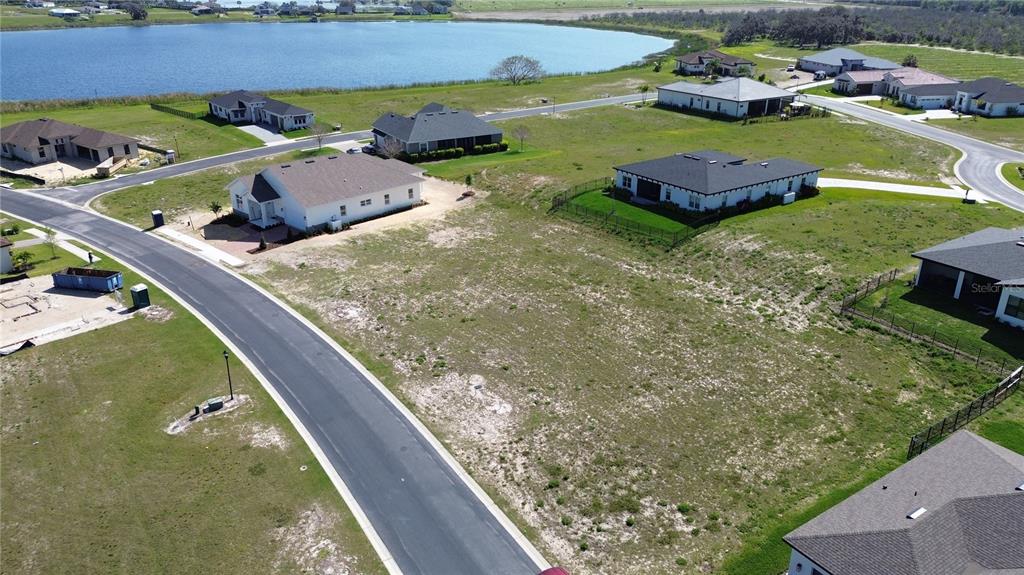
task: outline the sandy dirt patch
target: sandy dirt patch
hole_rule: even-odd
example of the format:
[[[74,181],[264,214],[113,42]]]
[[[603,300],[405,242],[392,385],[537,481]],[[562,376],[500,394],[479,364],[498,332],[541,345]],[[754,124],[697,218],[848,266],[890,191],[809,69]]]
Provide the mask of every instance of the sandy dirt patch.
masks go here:
[[[289,442],[287,438],[281,430],[275,426],[258,423],[253,423],[244,428],[243,432],[249,439],[252,446],[264,448],[274,448],[284,450],[289,447]]]
[[[355,568],[356,558],[344,555],[338,543],[330,538],[339,520],[337,516],[317,504],[301,513],[296,524],[275,529],[272,537],[281,544],[275,566],[279,570],[291,565],[298,566],[298,572],[322,575],[348,575],[356,572]]]

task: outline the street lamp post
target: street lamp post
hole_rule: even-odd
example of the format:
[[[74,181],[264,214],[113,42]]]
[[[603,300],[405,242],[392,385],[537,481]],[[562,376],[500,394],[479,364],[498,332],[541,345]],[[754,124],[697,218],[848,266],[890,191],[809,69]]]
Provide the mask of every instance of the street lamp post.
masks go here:
[[[229,354],[227,350],[224,350],[223,355],[224,356],[227,375],[229,386],[230,401],[233,401],[233,389],[230,371],[229,358]]]

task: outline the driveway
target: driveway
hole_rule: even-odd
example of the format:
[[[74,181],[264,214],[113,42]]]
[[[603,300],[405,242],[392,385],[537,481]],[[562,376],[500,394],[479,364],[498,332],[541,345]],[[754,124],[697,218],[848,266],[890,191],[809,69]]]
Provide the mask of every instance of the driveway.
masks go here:
[[[268,145],[273,145],[290,141],[288,138],[263,126],[257,125],[246,125],[242,126],[238,126],[238,129],[256,137]]]

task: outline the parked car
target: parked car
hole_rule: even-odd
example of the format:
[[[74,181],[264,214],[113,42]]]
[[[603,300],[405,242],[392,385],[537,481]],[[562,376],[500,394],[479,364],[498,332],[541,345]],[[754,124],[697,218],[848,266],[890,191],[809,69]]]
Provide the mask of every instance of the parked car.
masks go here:
[[[791,72],[795,71],[795,65],[793,64],[791,64],[787,66],[786,70],[787,72]]]
[[[375,156],[377,152],[375,147],[373,144],[369,144],[362,147],[361,150],[364,153],[370,154]]]
[[[828,78],[828,77],[825,71],[820,70],[815,72],[814,76],[814,80],[818,81],[825,80]]]
[[[355,147],[354,148],[350,148],[346,150],[347,155],[348,154],[356,154],[363,153],[363,149]]]

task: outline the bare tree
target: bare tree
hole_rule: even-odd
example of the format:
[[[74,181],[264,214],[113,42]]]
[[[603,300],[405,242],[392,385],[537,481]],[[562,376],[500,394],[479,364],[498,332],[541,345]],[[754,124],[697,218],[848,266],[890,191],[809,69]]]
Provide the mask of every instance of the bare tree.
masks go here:
[[[514,85],[518,85],[539,80],[544,75],[544,71],[539,61],[524,55],[514,55],[506,58],[500,62],[492,69],[490,74],[492,78],[504,81]]]
[[[642,84],[644,85],[639,86],[638,90],[642,97],[642,104],[645,105],[646,103],[646,98],[648,93],[651,89],[650,85],[646,84]]]
[[[318,144],[318,149],[322,149],[323,143],[326,136],[330,133],[330,129],[326,125],[319,123],[314,123],[310,129],[310,133],[316,140]]]
[[[57,235],[56,231],[49,229],[46,232],[44,239],[44,243],[50,248],[52,257],[56,259],[56,251],[58,242]]]
[[[524,147],[524,141],[530,136],[530,132],[526,125],[517,125],[513,130],[513,135],[519,140],[520,146],[520,152],[522,152]]]
[[[380,156],[387,158],[396,158],[405,152],[404,146],[401,141],[393,137],[385,137],[378,142],[376,147]]]

